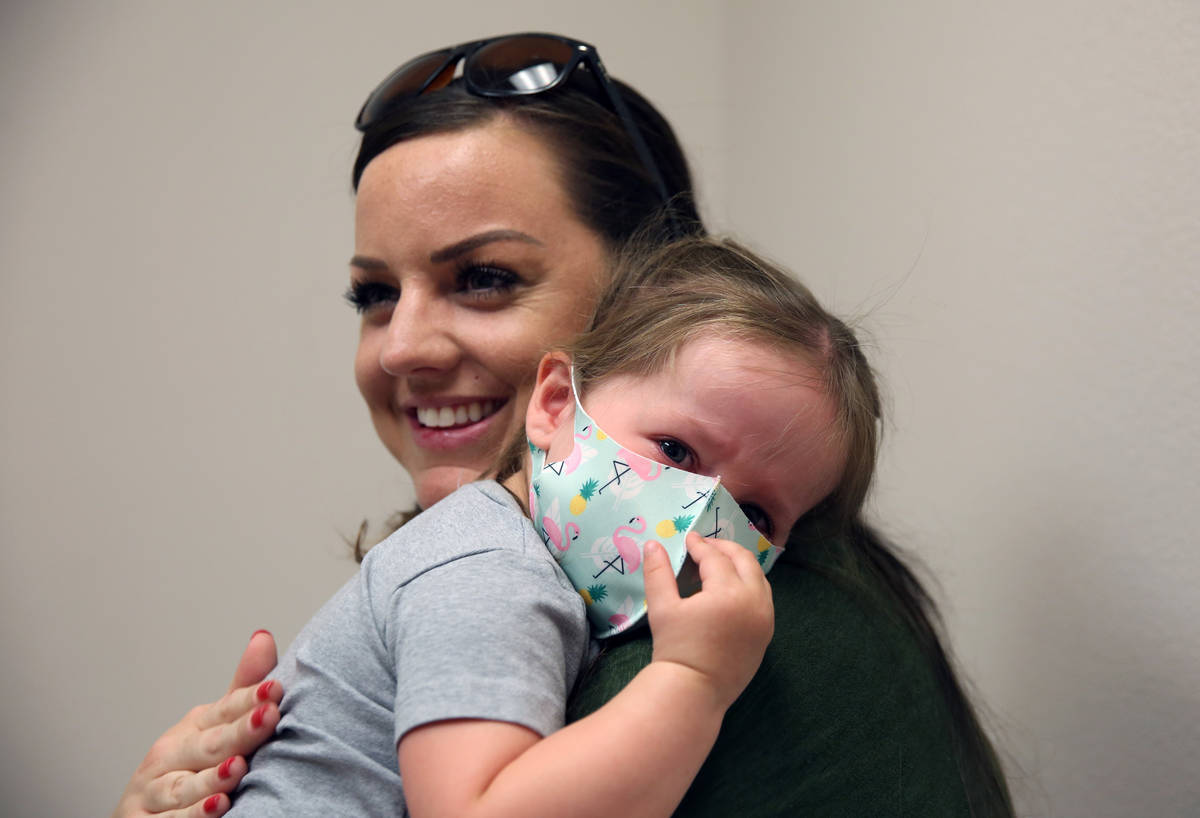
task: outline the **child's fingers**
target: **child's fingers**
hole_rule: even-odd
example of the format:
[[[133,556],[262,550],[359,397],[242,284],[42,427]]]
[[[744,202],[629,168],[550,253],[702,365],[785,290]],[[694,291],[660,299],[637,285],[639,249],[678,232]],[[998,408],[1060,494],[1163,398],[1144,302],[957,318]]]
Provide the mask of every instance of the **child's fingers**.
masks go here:
[[[706,538],[694,531],[688,534],[685,543],[689,554],[697,565],[703,586],[710,586],[714,583],[736,582],[739,578],[738,573],[728,556],[717,544],[722,541]]]
[[[678,586],[667,555],[662,546],[653,540],[645,544],[643,551],[643,578],[648,608],[653,610],[658,606],[679,600]]]
[[[716,538],[711,538],[707,542],[727,557],[730,561],[739,578],[746,582],[766,582],[765,575],[756,555],[746,548],[733,541]]]

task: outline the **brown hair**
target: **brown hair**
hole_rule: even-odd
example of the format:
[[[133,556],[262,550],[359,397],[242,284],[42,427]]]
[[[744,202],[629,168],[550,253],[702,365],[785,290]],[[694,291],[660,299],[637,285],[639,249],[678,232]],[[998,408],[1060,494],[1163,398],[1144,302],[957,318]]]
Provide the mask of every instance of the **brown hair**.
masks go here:
[[[589,328],[568,347],[582,392],[590,383],[614,374],[653,374],[669,366],[675,352],[688,341],[706,333],[762,343],[788,354],[797,354],[818,370],[837,409],[834,433],[840,437],[848,458],[839,483],[825,503],[847,522],[860,510],[875,471],[881,401],[873,374],[850,327],[824,309],[810,291],[796,279],[732,240],[692,236],[667,245],[638,246],[623,253],[617,263],[612,284],[602,295]]]
[[[650,375],[670,367],[674,353],[689,340],[704,332],[764,343],[799,354],[818,369],[837,408],[835,425],[848,457],[840,481],[829,496],[808,513],[789,538],[789,552],[798,553],[797,563],[854,589],[881,589],[887,610],[905,622],[929,664],[953,723],[957,761],[973,816],[1012,816],[1013,809],[1002,767],[942,643],[936,606],[901,554],[862,519],[862,508],[873,478],[879,445],[881,402],[875,378],[852,329],[823,308],[806,287],[786,273],[733,241],[694,236],[666,245],[638,245],[620,254],[612,281],[600,299],[588,329],[565,349],[572,357],[579,390],[615,374]],[[512,441],[500,463],[500,479],[518,470],[528,449],[523,435]],[[810,557],[805,546],[814,533],[822,542],[835,544],[836,559]]]
[[[824,309],[804,284],[732,240],[693,236],[667,244],[634,242],[618,255],[610,285],[603,291],[587,330],[564,348],[571,356],[579,389],[585,393],[594,382],[616,374],[651,375],[669,367],[677,350],[686,342],[707,333],[766,344],[788,354],[798,354],[817,369],[837,409],[833,433],[839,436],[848,460],[836,488],[820,506],[848,524],[861,509],[873,477],[879,440],[880,399],[873,373],[850,327]],[[524,446],[513,440],[499,463],[500,480],[519,469]]]
[[[599,100],[594,79],[586,71],[576,70],[564,86],[542,94],[498,98],[473,95],[458,78],[443,89],[417,97],[380,119],[364,132],[351,177],[355,190],[369,161],[396,143],[427,135],[452,132],[483,125],[503,115],[538,135],[552,151],[559,163],[564,188],[578,219],[596,233],[611,250],[617,248],[649,224],[656,225],[657,239],[664,240],[686,233],[704,232],[695,204],[692,177],[683,151],[668,121],[634,88],[613,78],[663,178],[670,201],[665,204],[649,170],[643,165],[620,118]],[[663,217],[669,206],[670,218]]]
[[[562,87],[537,95],[496,98],[470,94],[460,77],[436,92],[420,95],[382,117],[364,132],[352,172],[352,186],[356,191],[367,164],[394,144],[428,135],[454,132],[484,125],[503,115],[541,137],[557,159],[565,192],[577,218],[599,236],[607,248],[614,252],[637,234],[647,240],[667,241],[682,234],[702,235],[705,231],[696,206],[691,171],[680,143],[666,118],[633,87],[612,77],[661,174],[671,200],[665,204],[649,170],[643,165],[620,118],[601,101],[595,78],[578,69]],[[364,519],[354,538],[345,538],[358,563],[374,543]],[[384,537],[420,513],[420,508],[394,512],[384,523]]]

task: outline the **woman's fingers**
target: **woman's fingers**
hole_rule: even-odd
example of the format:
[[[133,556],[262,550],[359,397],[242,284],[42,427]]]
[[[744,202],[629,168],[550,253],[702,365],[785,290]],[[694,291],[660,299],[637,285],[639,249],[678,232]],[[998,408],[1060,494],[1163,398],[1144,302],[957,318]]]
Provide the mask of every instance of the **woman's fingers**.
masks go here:
[[[186,808],[190,811],[199,802],[213,794],[229,792],[239,783],[248,768],[244,758],[272,735],[280,717],[276,702],[270,701],[261,704],[247,715],[232,723],[222,724],[202,730],[191,729],[177,744],[174,759],[167,765],[170,769],[149,781],[142,789],[141,801],[147,813],[154,814]]]
[[[259,631],[252,635],[235,672],[230,691],[216,703],[195,707],[178,723],[157,739],[131,778],[113,814],[114,818],[139,818],[150,815],[190,816],[194,815],[217,816],[229,809],[228,795],[246,772],[246,757],[272,736],[280,717],[278,706],[284,692],[278,680],[262,681],[276,663],[275,641],[269,632]]]
[[[228,809],[229,800],[226,794],[230,792],[238,785],[248,769],[247,761],[239,755],[229,757],[219,764],[196,773],[175,771],[163,775],[150,784],[146,791],[145,808],[151,814],[205,815],[210,816],[219,815]]]
[[[215,794],[193,805],[184,814],[184,818],[218,818],[230,809],[232,803],[226,794]]]
[[[232,691],[202,711],[196,723],[197,728],[204,730],[212,727],[235,722],[245,714],[268,702],[278,704],[282,698],[283,692],[280,683],[275,680],[268,680],[258,684],[237,689]]]
[[[252,635],[238,665],[229,689],[231,691],[260,683],[275,666],[277,662],[277,652],[273,636],[269,631],[259,630]]]
[[[190,733],[183,738],[180,749],[181,763],[177,765],[179,769],[205,769],[233,755],[248,755],[272,736],[280,718],[278,703],[270,697],[255,706],[246,714],[230,722],[226,722]],[[275,683],[271,689],[271,697],[278,696],[279,684]],[[250,691],[256,695],[267,683]]]

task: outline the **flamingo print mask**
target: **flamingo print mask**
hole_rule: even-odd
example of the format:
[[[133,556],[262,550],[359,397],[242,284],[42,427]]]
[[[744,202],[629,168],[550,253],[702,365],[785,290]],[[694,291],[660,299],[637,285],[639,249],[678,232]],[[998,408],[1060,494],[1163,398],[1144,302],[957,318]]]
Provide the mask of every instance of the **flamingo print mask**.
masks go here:
[[[534,526],[586,603],[594,635],[601,639],[622,632],[641,620],[647,612],[641,564],[644,544],[656,539],[668,554],[683,595],[700,588],[693,562],[688,561],[684,541],[688,532],[694,529],[704,536],[730,539],[756,554],[765,571],[769,571],[783,549],[770,543],[753,526],[717,477],[708,477],[663,464],[630,451],[602,431],[581,407],[571,374],[575,403],[573,452],[562,462],[546,463],[546,452],[530,443],[533,475],[530,486],[530,508]]]

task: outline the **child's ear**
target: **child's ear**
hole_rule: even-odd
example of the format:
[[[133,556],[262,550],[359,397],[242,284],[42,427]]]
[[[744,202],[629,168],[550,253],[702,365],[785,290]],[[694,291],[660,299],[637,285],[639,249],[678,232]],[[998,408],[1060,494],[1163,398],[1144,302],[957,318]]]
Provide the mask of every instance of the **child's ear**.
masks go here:
[[[536,381],[528,407],[526,421],[526,431],[530,441],[536,446],[548,452],[556,432],[565,424],[573,422],[575,402],[571,386],[570,359],[564,352],[556,351],[545,354],[538,366]]]

